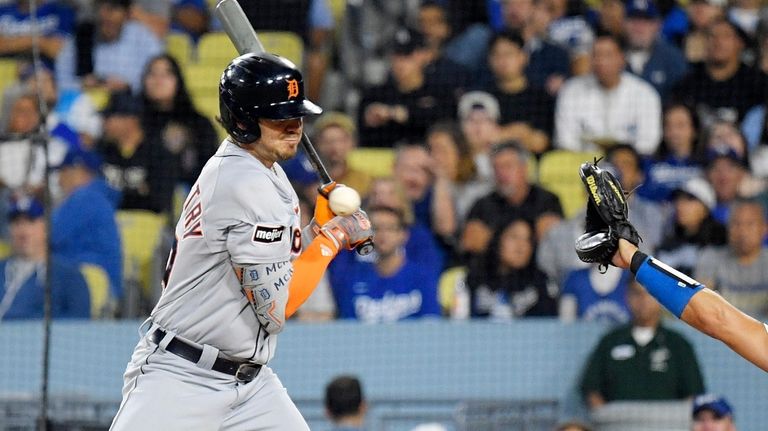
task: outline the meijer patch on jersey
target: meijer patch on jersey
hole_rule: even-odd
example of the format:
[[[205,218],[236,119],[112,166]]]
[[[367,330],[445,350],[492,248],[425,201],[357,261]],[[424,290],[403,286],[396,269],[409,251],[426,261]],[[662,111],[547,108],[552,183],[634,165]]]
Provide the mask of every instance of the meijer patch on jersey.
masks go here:
[[[258,225],[256,228],[253,239],[254,242],[269,243],[280,242],[285,228],[284,226],[264,226]]]

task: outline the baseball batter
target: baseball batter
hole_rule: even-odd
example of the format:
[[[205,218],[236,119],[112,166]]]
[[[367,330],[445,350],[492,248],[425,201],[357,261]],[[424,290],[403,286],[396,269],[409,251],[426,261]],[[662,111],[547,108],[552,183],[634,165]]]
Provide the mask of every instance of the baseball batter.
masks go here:
[[[162,295],[150,318],[141,326],[142,335],[124,375],[123,401],[110,429],[115,430],[305,430],[309,428],[275,374],[266,366],[276,351],[277,336],[289,316],[308,298],[332,258],[343,248],[352,249],[373,236],[366,214],[360,210],[348,216],[332,216],[326,199],[319,196],[311,229],[301,230],[298,198],[277,161],[295,156],[302,134],[303,116],[322,112],[320,108],[305,98],[302,76],[291,63],[277,56],[246,54],[235,59],[225,70],[220,81],[220,119],[229,135],[205,166],[185,202],[175,231],[176,243],[169,256]]]

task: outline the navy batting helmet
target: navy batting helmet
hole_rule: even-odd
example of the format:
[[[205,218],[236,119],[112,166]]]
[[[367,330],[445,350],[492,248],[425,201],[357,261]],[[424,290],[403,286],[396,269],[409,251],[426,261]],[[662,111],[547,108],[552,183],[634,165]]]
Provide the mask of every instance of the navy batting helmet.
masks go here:
[[[258,55],[250,53],[235,58],[227,67],[221,76],[219,88],[220,114],[221,123],[228,133],[237,141],[247,143],[255,141],[260,138],[259,118],[274,119],[278,120],[297,118],[312,114],[322,113],[322,108],[305,98],[302,75],[290,61],[276,55],[266,53]]]

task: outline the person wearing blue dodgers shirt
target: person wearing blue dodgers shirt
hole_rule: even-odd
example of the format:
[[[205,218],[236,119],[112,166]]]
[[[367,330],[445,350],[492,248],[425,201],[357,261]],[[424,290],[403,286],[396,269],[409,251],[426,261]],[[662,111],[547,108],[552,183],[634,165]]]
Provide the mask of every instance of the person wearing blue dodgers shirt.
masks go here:
[[[10,202],[8,214],[10,221],[10,231],[12,254],[9,258],[0,261],[0,320],[21,319],[38,319],[43,317],[44,303],[44,288],[46,280],[46,260],[49,252],[46,239],[46,224],[43,205],[38,201],[29,197],[18,197]],[[57,256],[51,258],[52,317],[57,318],[90,318],[90,294],[82,274],[78,271],[77,267]]]
[[[62,163],[58,166],[59,182],[64,198],[52,212],[51,245],[53,252],[78,264],[89,263],[102,267],[108,275],[112,299],[119,300],[123,296],[122,281],[122,255],[120,238],[115,217],[115,209],[120,200],[120,194],[108,186],[100,173],[101,160],[97,154],[75,147],[69,149]]]
[[[19,0],[0,6],[0,56],[32,56],[32,36],[35,29],[39,36],[39,47],[42,55],[47,62],[52,63],[60,51],[66,38],[74,32],[75,14],[73,10],[56,2],[37,2],[36,23],[33,19],[31,12],[31,0]]]
[[[376,235],[375,262],[365,262],[356,259],[354,252],[339,254],[330,267],[330,280],[337,305],[338,317],[344,319],[355,319],[368,323],[394,322],[399,320],[431,316],[440,317],[440,309],[437,299],[437,289],[439,268],[428,268],[426,263],[409,260],[404,252],[404,247],[408,236],[403,214],[398,210],[386,207],[374,207],[367,210]]]

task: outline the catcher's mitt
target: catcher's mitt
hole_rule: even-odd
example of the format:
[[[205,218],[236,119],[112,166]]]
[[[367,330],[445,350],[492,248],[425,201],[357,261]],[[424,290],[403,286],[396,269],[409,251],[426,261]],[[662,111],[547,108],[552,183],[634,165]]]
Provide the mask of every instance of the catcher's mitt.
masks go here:
[[[575,247],[578,256],[583,262],[597,263],[607,267],[618,248],[619,239],[623,238],[637,246],[642,240],[634,226],[628,220],[628,210],[625,193],[619,181],[609,172],[598,167],[599,158],[592,163],[586,162],[581,165],[579,173],[588,195],[585,231],[576,241]]]

